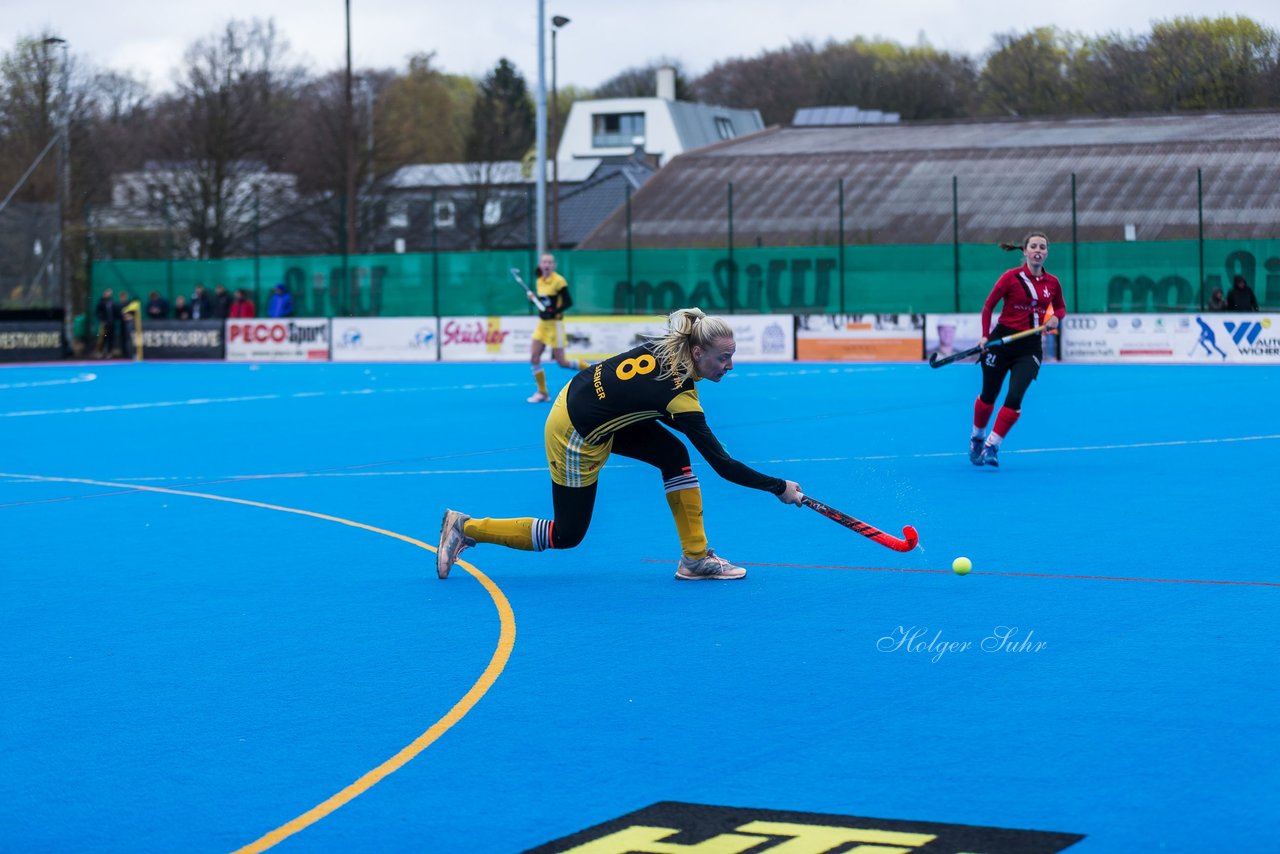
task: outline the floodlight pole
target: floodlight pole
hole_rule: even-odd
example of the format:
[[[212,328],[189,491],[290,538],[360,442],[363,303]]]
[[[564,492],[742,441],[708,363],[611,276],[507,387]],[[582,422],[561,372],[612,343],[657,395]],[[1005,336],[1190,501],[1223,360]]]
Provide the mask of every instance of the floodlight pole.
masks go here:
[[[59,45],[62,51],[59,102],[57,160],[58,178],[58,197],[57,201],[58,231],[57,250],[54,254],[60,295],[64,316],[64,341],[66,349],[71,350],[73,335],[73,310],[70,284],[65,257],[65,219],[69,207],[70,183],[69,122],[70,118],[69,91],[69,57],[67,40],[56,37],[49,37],[44,40],[45,45]]]
[[[356,252],[356,200],[355,131],[354,122],[350,0],[345,0],[346,50],[346,58],[344,96],[344,143],[345,165],[345,257]],[[344,289],[347,284],[345,280],[347,273],[344,262]]]
[[[537,0],[537,56],[538,78],[536,96],[536,140],[535,213],[536,235],[536,258],[540,260],[546,249],[546,221],[547,189],[546,185],[547,127],[545,38],[546,29],[545,0]]]

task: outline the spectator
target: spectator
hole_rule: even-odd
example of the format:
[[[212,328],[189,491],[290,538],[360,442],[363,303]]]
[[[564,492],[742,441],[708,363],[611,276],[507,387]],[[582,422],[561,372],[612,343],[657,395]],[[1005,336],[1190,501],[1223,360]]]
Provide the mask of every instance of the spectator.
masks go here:
[[[292,316],[294,309],[294,300],[284,283],[277,283],[269,300],[268,309],[268,316],[275,318]]]
[[[166,319],[169,314],[169,305],[168,301],[159,295],[158,292],[154,290],[150,292],[146,309],[146,314],[149,319]]]
[[[96,354],[96,358],[110,358],[114,353],[117,327],[120,319],[117,305],[113,300],[113,291],[110,287],[103,291],[95,309],[95,315],[99,325]]]
[[[174,317],[178,320],[191,320],[193,317],[192,307],[188,304],[184,296],[180,295],[175,298],[174,309]]]
[[[192,319],[197,320],[213,319],[212,306],[211,300],[202,284],[197,284],[191,302],[191,307]]]
[[[1243,276],[1237,274],[1233,279],[1233,286],[1226,298],[1227,310],[1234,312],[1255,312],[1260,309],[1255,295]]]
[[[224,320],[230,316],[230,312],[232,300],[231,296],[222,284],[215,285],[215,289],[212,302],[213,316],[217,319]]]
[[[1209,311],[1219,312],[1227,310],[1227,302],[1220,287],[1214,287],[1209,298],[1207,309]]]
[[[230,318],[252,318],[256,317],[256,307],[252,300],[248,299],[247,292],[243,289],[237,289],[230,306]]]

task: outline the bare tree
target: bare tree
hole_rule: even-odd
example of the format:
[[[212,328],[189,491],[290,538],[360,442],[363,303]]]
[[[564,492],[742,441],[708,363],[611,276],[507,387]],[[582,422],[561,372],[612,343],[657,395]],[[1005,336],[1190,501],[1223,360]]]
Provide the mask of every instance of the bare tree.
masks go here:
[[[176,94],[160,102],[156,114],[156,154],[165,162],[156,166],[168,178],[162,190],[168,214],[184,227],[191,240],[193,253],[201,257],[222,257],[254,228],[254,208],[262,199],[274,205],[287,204],[294,191],[289,182],[272,177],[272,171],[282,163],[291,112],[303,72],[288,62],[288,49],[272,22],[230,22],[220,34],[197,41],[187,50]]]
[[[682,63],[664,57],[642,66],[630,68],[615,75],[596,88],[593,96],[598,99],[636,97],[656,97],[657,71],[665,66],[675,69],[675,100],[692,100],[694,96],[687,74]]]
[[[51,34],[19,40],[13,51],[0,58],[0,191],[0,199],[7,195],[50,144],[57,132],[57,101],[61,69],[61,55],[49,41]],[[56,173],[53,156],[49,154],[44,157],[38,170],[27,177],[15,198],[20,201],[29,200],[49,201],[55,198]]]
[[[1154,110],[1154,82],[1145,38],[1113,33],[1098,37],[1085,39],[1073,58],[1070,72],[1077,103],[1085,112],[1106,115],[1116,115]]]
[[[972,59],[938,50],[924,43],[907,47],[884,41],[869,41],[859,38],[844,44],[830,43],[815,56],[812,64],[819,81],[818,104],[850,105],[899,113],[906,120],[951,118],[972,115],[975,109],[977,72]]]
[[[759,109],[766,125],[789,123],[797,108],[819,104],[817,76],[814,72],[813,62],[816,51],[810,43],[798,43],[782,50],[768,51],[753,59],[740,59],[717,63],[693,84],[693,91],[701,102],[746,109]]]
[[[93,74],[83,95],[82,103],[76,114],[79,120],[72,127],[72,152],[76,158],[79,196],[99,205],[110,201],[112,175],[122,172],[140,169],[143,164],[142,144],[147,135],[151,117],[150,94],[145,84],[129,74],[107,71]]]

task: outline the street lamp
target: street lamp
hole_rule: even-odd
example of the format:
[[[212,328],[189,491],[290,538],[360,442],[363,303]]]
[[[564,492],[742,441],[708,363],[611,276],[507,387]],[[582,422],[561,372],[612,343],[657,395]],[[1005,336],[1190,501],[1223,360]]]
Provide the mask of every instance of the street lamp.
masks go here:
[[[73,309],[71,303],[70,281],[66,269],[64,236],[65,232],[65,220],[69,204],[70,184],[69,133],[70,106],[69,101],[69,57],[67,40],[56,37],[49,37],[42,40],[45,46],[60,45],[62,53],[59,104],[57,161],[58,177],[58,236],[54,257],[64,316],[65,347],[71,348],[73,333]]]
[[[347,256],[356,252],[356,226],[355,203],[356,184],[355,165],[355,144],[356,132],[354,124],[351,19],[351,0],[345,0],[345,29],[346,59],[344,81],[344,120],[343,124],[345,171],[345,201],[344,286],[347,273]]]
[[[535,135],[535,231],[535,258],[540,258],[546,249],[547,241],[546,157],[547,137],[545,36],[546,31],[545,0],[537,0],[537,72]]]
[[[552,91],[551,108],[551,126],[554,136],[551,146],[552,174],[552,233],[551,244],[553,248],[559,248],[558,183],[558,153],[559,133],[557,119],[557,81],[556,35],[559,29],[570,23],[570,18],[556,14],[552,17],[551,46]]]

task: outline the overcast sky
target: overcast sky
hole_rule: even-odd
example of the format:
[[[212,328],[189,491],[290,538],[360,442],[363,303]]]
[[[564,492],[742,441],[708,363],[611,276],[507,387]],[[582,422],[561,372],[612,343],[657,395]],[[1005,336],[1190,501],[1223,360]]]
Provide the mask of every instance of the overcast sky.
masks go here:
[[[1089,34],[1147,32],[1152,21],[1182,16],[1210,17],[1244,15],[1273,28],[1280,28],[1280,3],[1272,0],[1076,0],[1051,4],[986,0],[901,0],[874,2],[851,0],[546,0],[546,14],[571,18],[557,40],[558,84],[591,88],[620,72],[664,57],[680,61],[692,77],[707,71],[719,60],[748,57],[798,41],[881,37],[905,45],[925,40],[933,46],[978,57],[989,48],[993,34],[1049,25]],[[168,88],[187,44],[219,30],[229,19],[273,18],[299,60],[315,72],[343,67],[345,46],[344,5],[341,0],[209,0],[179,3],[151,0],[0,0],[0,50],[9,51],[18,38],[49,31],[68,40],[73,55],[96,66],[135,71],[157,90]],[[406,57],[417,52],[435,52],[440,69],[480,77],[506,56],[536,85],[536,0],[351,0],[353,59],[356,66],[404,69]]]

